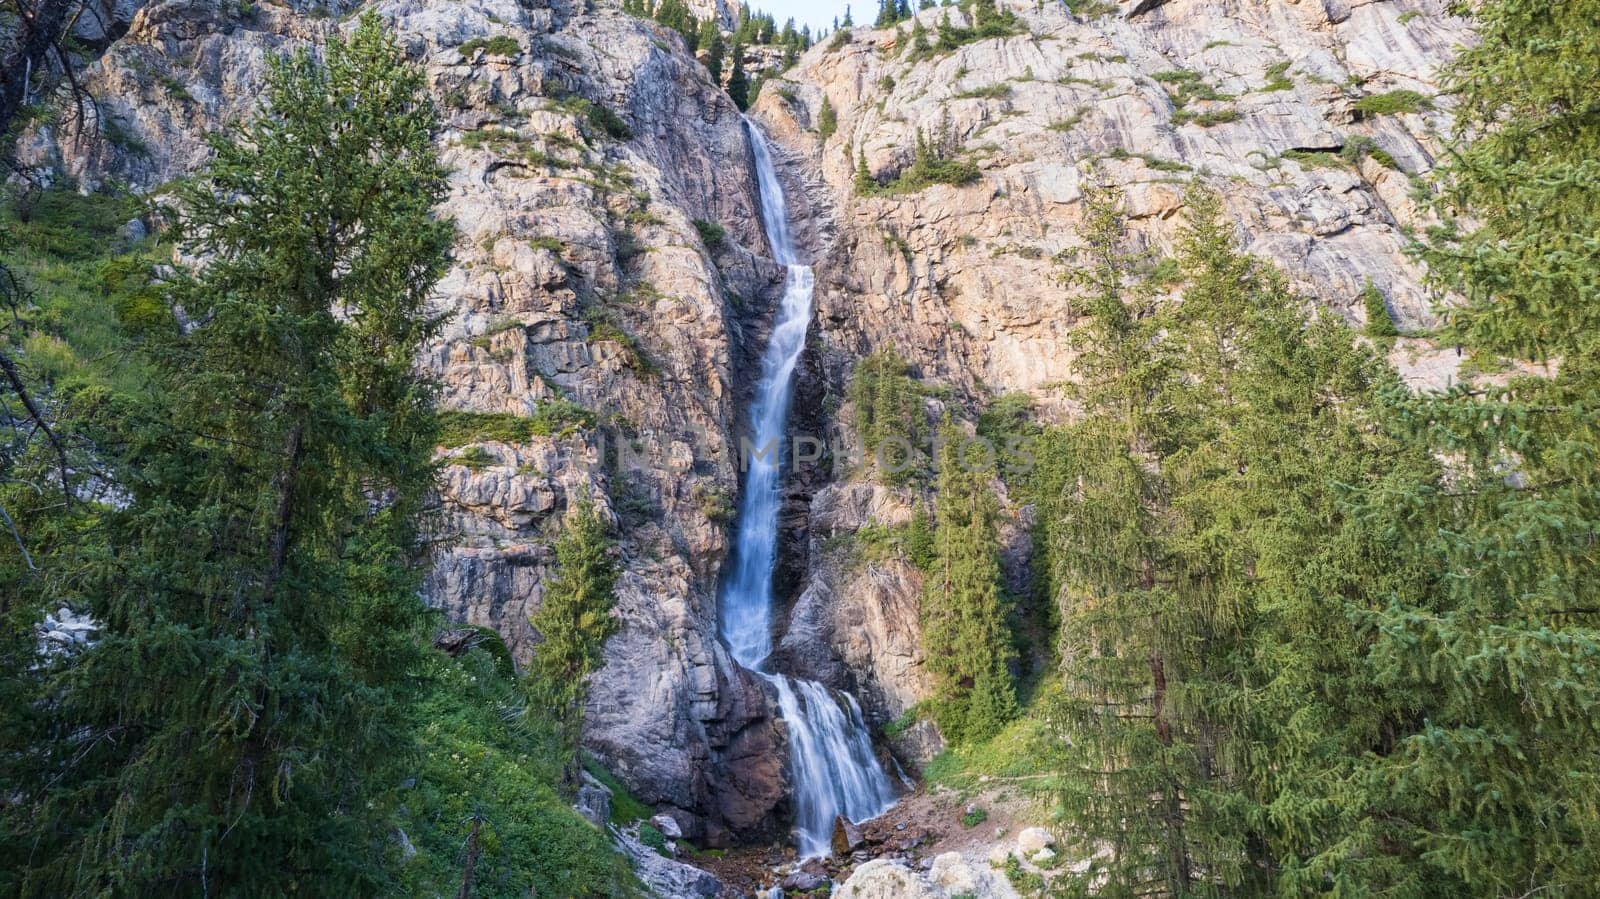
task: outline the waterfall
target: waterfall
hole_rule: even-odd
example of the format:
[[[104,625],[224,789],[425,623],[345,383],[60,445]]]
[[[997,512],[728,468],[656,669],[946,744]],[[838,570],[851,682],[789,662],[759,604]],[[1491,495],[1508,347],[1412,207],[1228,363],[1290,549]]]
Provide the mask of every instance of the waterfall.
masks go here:
[[[875,756],[857,702],[846,694],[835,695],[821,685],[764,670],[772,648],[773,570],[776,558],[783,444],[792,390],[792,381],[811,319],[814,282],[811,268],[799,262],[790,232],[784,195],[765,136],[747,119],[761,200],[761,218],[775,260],[788,268],[784,295],[761,364],[761,378],[751,410],[753,452],[749,453],[731,569],[725,577],[721,602],[721,630],[736,661],[774,684],[788,735],[798,848],[803,857],[827,855],[834,820],[839,814],[858,822],[879,815],[894,802],[894,788]]]

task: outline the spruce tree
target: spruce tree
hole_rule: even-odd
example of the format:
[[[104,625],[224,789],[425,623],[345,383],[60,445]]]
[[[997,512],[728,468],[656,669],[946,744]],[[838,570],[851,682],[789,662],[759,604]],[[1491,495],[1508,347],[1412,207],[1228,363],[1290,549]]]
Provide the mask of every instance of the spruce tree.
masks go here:
[[[599,667],[603,645],[617,627],[611,615],[617,573],[605,527],[592,505],[584,504],[569,519],[554,546],[555,574],[545,583],[540,605],[529,621],[540,638],[528,670],[529,691],[537,710],[548,713],[558,728],[564,753],[564,780],[569,789],[576,789],[581,768],[581,736],[588,676]]]
[[[1455,97],[1458,150],[1443,167],[1440,214],[1462,217],[1438,232],[1426,255],[1440,287],[1458,291],[1465,303],[1445,310],[1448,330],[1472,353],[1554,364],[1549,377],[1518,376],[1501,386],[1461,386],[1440,396],[1393,392],[1391,426],[1446,461],[1446,478],[1372,496],[1369,513],[1394,523],[1394,538],[1415,548],[1417,564],[1434,574],[1422,596],[1388,596],[1373,654],[1378,681],[1419,710],[1393,749],[1369,773],[1375,804],[1413,869],[1405,886],[1483,895],[1585,895],[1600,872],[1600,811],[1593,801],[1600,778],[1600,680],[1600,571],[1595,550],[1600,531],[1600,263],[1593,244],[1600,222],[1600,102],[1579,73],[1600,67],[1600,3],[1537,4],[1504,0],[1466,7],[1482,38],[1446,71],[1446,87]]]
[[[432,389],[413,370],[420,344],[437,328],[425,302],[445,267],[454,229],[432,215],[446,185],[430,141],[436,119],[422,80],[370,13],[348,40],[330,39],[322,64],[308,52],[271,63],[261,116],[215,140],[215,159],[184,194],[186,249],[209,263],[197,276],[176,275],[169,290],[190,326],[153,333],[141,351],[154,373],[153,405],[114,402],[101,413],[100,446],[117,450],[109,472],[126,501],[102,513],[58,589],[101,623],[101,638],[57,674],[42,753],[50,780],[17,784],[31,813],[27,831],[13,836],[31,847],[19,890],[23,894],[286,892],[335,883],[353,894],[383,891],[389,810],[410,748],[398,700],[421,648],[413,638],[424,550],[417,522],[432,485]]]
[[[732,100],[741,111],[747,111],[750,100],[750,87],[743,63],[744,47],[736,40],[730,48],[730,71],[726,90]]]
[[[998,508],[978,451],[963,455],[964,434],[947,420],[941,430],[940,464],[932,558],[920,611],[924,657],[934,680],[932,714],[945,739],[956,744],[988,739],[1017,714],[1015,690],[1009,667],[1014,655],[1002,598],[998,546]]]
[[[720,88],[722,86],[723,62],[727,52],[727,47],[715,17],[710,17],[702,23],[698,40],[698,50],[705,55],[707,69],[713,84]]]
[[[824,96],[818,112],[817,126],[820,140],[825,144],[837,130],[838,123],[837,114],[828,97]]]
[[[1410,574],[1347,509],[1346,490],[1430,470],[1427,458],[1373,434],[1378,362],[1355,347],[1350,330],[1328,318],[1306,319],[1281,275],[1239,252],[1214,194],[1191,190],[1180,264],[1185,281],[1180,301],[1159,306],[1122,274],[1138,268],[1120,249],[1122,227],[1109,197],[1092,201],[1086,265],[1074,280],[1087,289],[1081,381],[1073,391],[1088,411],[1083,420],[1053,435],[1041,484],[1057,491],[1041,500],[1060,597],[1063,689],[1052,710],[1063,782],[1059,797],[1073,837],[1085,851],[1110,850],[1079,884],[1117,893],[1156,889],[1170,894],[1315,890],[1330,877],[1359,883],[1370,860],[1353,860],[1340,848],[1368,837],[1361,791],[1336,789],[1360,776],[1355,764],[1399,714],[1367,675],[1363,655],[1371,637],[1345,625],[1360,589],[1404,583]]]

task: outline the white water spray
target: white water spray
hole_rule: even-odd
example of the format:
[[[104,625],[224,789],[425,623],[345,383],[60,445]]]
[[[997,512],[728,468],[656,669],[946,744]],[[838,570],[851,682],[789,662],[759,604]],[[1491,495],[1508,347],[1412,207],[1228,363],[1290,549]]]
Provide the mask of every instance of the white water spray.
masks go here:
[[[788,268],[786,288],[762,362],[760,379],[750,417],[755,451],[748,459],[731,572],[725,578],[721,607],[723,634],[736,661],[774,684],[788,735],[798,846],[802,857],[827,855],[834,820],[839,814],[857,822],[879,815],[894,802],[894,788],[875,756],[857,702],[847,694],[834,695],[822,685],[764,671],[772,646],[772,578],[776,555],[782,444],[791,396],[791,384],[811,318],[814,281],[811,268],[799,262],[789,230],[785,197],[765,138],[753,123],[746,120],[756,166],[763,224],[775,260]]]

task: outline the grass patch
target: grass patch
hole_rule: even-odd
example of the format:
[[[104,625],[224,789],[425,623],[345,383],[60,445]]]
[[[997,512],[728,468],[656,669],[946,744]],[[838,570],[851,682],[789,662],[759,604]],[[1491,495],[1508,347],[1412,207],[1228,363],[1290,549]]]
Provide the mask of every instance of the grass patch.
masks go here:
[[[1293,161],[1310,168],[1339,168],[1345,164],[1345,160],[1336,151],[1328,150],[1311,150],[1291,149],[1283,152],[1279,159]]]
[[[1188,172],[1193,171],[1192,167],[1184,163],[1163,159],[1147,154],[1135,154],[1119,147],[1107,154],[1107,158],[1118,160],[1139,160],[1152,170],[1167,172]]]
[[[485,413],[455,410],[441,411],[439,415],[439,442],[441,446],[456,447],[481,442],[525,443],[536,436],[551,437],[567,437],[595,426],[595,415],[578,404],[562,398],[552,398],[541,401],[532,417],[508,413]]]
[[[592,128],[615,140],[629,140],[633,137],[631,129],[619,115],[608,107],[580,97],[569,96],[557,101],[557,108],[583,120]]]
[[[619,780],[593,758],[586,755],[584,761],[584,770],[611,791],[611,808],[610,823],[620,826],[625,826],[637,821],[646,820],[654,814],[653,810],[637,799],[625,788]]]
[[[511,58],[518,56],[522,51],[521,45],[514,39],[505,35],[497,35],[489,38],[474,38],[459,45],[458,49],[463,59],[469,58],[482,49],[487,55]]]
[[[605,833],[580,818],[557,791],[559,744],[543,717],[525,715],[525,701],[514,679],[507,676],[493,654],[480,647],[456,659],[435,652],[418,678],[415,697],[404,708],[419,736],[415,775],[401,790],[398,821],[418,852],[403,863],[393,892],[412,896],[457,895],[462,879],[461,854],[477,815],[482,853],[477,857],[474,896],[637,896],[642,893],[625,859],[613,850]]]
[[[55,188],[39,193],[7,196],[0,204],[0,258],[31,293],[32,306],[19,310],[25,325],[12,333],[30,375],[46,387],[73,383],[102,385],[135,397],[148,391],[151,378],[130,347],[143,331],[173,326],[174,317],[155,279],[155,268],[170,255],[154,237],[130,243],[117,235],[121,226],[139,213],[138,203],[128,196],[109,194],[81,195],[69,189]]]
[[[1353,109],[1359,118],[1409,113],[1432,107],[1431,101],[1424,95],[1415,91],[1402,89],[1363,97],[1355,102]]]
[[[1195,113],[1183,108],[1176,109],[1171,119],[1174,125],[1194,124],[1204,127],[1211,127],[1217,125],[1235,122],[1241,118],[1241,114],[1235,109],[1229,107]]]
[[[1293,89],[1293,81],[1286,75],[1291,64],[1289,61],[1282,61],[1269,66],[1265,73],[1266,82],[1261,89],[1262,92],[1272,92]]]
[[[972,89],[954,94],[952,99],[1005,99],[1010,97],[1014,91],[1009,83],[1002,82]]]
[[[1051,779],[1042,775],[1052,770],[1049,731],[1039,712],[1048,705],[1051,689],[1047,684],[1039,689],[1038,696],[1023,716],[1011,722],[988,740],[949,748],[930,761],[924,772],[926,781],[965,793],[996,785],[994,781],[1017,780],[1025,791],[1050,787]]]

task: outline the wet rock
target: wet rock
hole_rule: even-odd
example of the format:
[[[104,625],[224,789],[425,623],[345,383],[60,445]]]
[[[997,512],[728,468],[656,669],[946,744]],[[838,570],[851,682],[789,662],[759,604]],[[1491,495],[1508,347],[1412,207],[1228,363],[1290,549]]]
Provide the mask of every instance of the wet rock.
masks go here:
[[[836,818],[831,841],[831,848],[835,855],[847,855],[862,847],[865,842],[865,838],[860,827],[841,815]]]
[[[784,891],[799,892],[803,893],[814,891],[826,885],[829,881],[828,877],[820,873],[802,870],[787,875],[783,880],[781,886]]]

